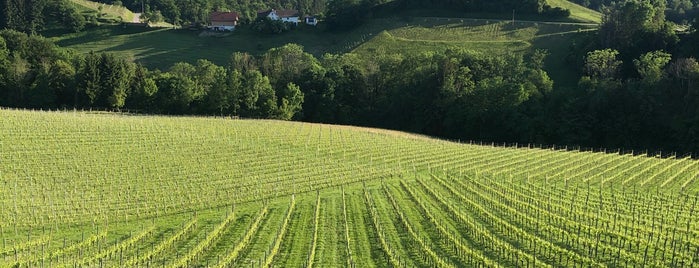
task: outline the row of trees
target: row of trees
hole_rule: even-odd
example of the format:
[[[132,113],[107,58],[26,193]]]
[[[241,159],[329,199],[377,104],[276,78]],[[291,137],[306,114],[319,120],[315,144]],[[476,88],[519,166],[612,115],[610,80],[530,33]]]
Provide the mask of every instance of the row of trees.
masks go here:
[[[46,39],[4,29],[0,34],[0,106],[38,108],[95,108],[119,110],[125,108],[147,112],[171,114],[233,114],[248,117],[290,119],[301,110],[304,97],[298,86],[292,83],[281,84],[273,88],[269,78],[256,69],[225,68],[201,59],[196,64],[178,63],[165,72],[153,71],[114,55],[90,53],[85,55],[71,54],[57,47]]]
[[[74,5],[67,0],[2,0],[0,3],[0,29],[11,29],[27,33],[37,33],[47,28],[52,28],[61,27],[76,32],[80,31],[88,25],[96,25],[99,14],[82,14]]]

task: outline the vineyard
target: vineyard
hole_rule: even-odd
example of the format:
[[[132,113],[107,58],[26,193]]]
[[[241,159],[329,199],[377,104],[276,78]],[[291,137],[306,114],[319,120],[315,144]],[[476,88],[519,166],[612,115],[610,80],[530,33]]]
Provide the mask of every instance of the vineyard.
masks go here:
[[[139,116],[105,113],[0,110],[0,267],[506,267],[699,267],[699,221],[695,211],[699,195],[699,162],[688,158],[584,151],[523,145],[474,144],[446,141],[394,131],[307,123],[217,118]]]

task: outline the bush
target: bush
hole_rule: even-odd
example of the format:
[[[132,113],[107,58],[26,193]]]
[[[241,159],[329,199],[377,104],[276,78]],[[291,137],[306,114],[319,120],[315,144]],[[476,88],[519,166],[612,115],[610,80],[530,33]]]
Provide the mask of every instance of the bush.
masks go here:
[[[570,16],[571,14],[570,10],[557,7],[552,8],[549,6],[545,6],[543,11],[542,14],[543,15],[549,18],[566,18]]]
[[[278,20],[272,20],[269,18],[265,17],[257,20],[252,24],[252,29],[263,33],[272,34],[279,34],[293,29],[297,26],[293,23],[289,23]]]

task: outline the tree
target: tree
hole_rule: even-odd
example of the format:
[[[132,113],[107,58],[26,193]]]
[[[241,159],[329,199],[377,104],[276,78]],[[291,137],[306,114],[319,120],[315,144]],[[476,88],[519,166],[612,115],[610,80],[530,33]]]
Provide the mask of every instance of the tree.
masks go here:
[[[190,105],[194,99],[193,94],[195,87],[195,83],[189,77],[173,74],[175,73],[162,73],[157,76],[155,80],[158,89],[156,97],[156,105],[161,113],[180,114],[185,114],[190,112]]]
[[[78,92],[76,89],[75,81],[76,71],[74,67],[71,63],[62,60],[58,60],[51,63],[48,73],[48,87],[54,89],[56,96],[56,103],[58,106],[69,107],[76,107],[77,105],[76,100]]]
[[[304,96],[299,87],[292,83],[288,83],[284,89],[279,91],[280,92],[279,96],[280,102],[278,110],[278,118],[284,120],[291,120],[295,114],[302,110],[302,105],[304,100]]]
[[[277,102],[275,93],[267,77],[263,76],[258,70],[253,70],[246,73],[244,77],[243,89],[240,96],[241,98],[241,107],[240,115],[247,117],[264,118],[270,118],[277,114]]]
[[[8,50],[4,38],[0,37],[0,105],[6,105],[7,99],[7,91],[9,90],[8,85],[8,79],[7,75],[9,72],[9,68],[10,64],[9,57],[10,54]]]
[[[321,66],[313,66],[315,67],[304,70],[300,76],[300,87],[303,91],[304,95],[304,100],[301,119],[305,121],[318,122],[335,122],[333,109],[335,105],[334,94],[334,87],[331,80],[326,77],[326,70]]]
[[[333,30],[347,30],[359,26],[367,19],[370,7],[362,1],[358,0],[333,0],[328,3],[326,18],[326,22],[329,28]]]
[[[622,63],[622,62],[616,58],[619,54],[618,50],[608,49],[598,50],[592,51],[587,53],[585,60],[585,74],[591,77],[597,79],[613,79],[617,74]]]
[[[318,60],[312,55],[304,51],[302,46],[295,44],[288,44],[281,47],[271,49],[264,54],[260,59],[260,70],[264,76],[266,76],[270,79],[270,83],[276,88],[281,88],[285,86],[290,82],[297,81],[303,70],[307,69],[319,64]]]
[[[695,81],[699,79],[699,63],[696,59],[692,58],[680,58],[669,64],[667,68],[667,73],[673,78],[680,82],[679,88],[683,90],[688,91],[692,90],[696,91],[695,85]]]
[[[279,34],[288,31],[294,28],[294,24],[281,21],[282,20],[273,20],[267,17],[262,17],[264,18],[259,18],[252,24],[251,28],[259,32],[267,34]]]
[[[139,64],[134,67],[134,75],[130,83],[130,90],[131,94],[129,94],[126,103],[127,107],[147,111],[156,111],[155,103],[155,99],[158,89],[156,82],[151,76],[148,69]]]
[[[227,76],[226,71],[223,67],[218,66],[207,60],[198,60],[195,67],[195,72],[192,78],[196,85],[196,89],[194,95],[195,104],[200,112],[204,112],[211,111],[212,108],[209,103],[211,99],[206,100],[209,95],[215,94],[215,92],[228,92],[227,83]],[[217,105],[213,105],[221,108],[220,101]],[[227,94],[224,94],[224,99],[227,99]],[[228,100],[220,100],[224,102]]]
[[[101,57],[99,68],[100,68],[100,84],[104,107],[116,109],[120,109],[124,107],[129,90],[130,81],[133,76],[133,64],[122,58],[119,58],[112,54],[103,53]]]
[[[246,73],[252,70],[257,70],[257,63],[255,57],[247,53],[238,52],[234,52],[231,56],[228,66],[229,71],[233,70],[237,70],[241,73]]]
[[[43,15],[47,0],[2,0],[0,6],[0,28],[5,29],[11,29],[26,33],[35,33],[42,29],[44,24],[44,19]]]
[[[50,1],[46,9],[47,17],[61,24],[65,27],[75,32],[79,32],[85,27],[86,21],[85,17],[71,4],[64,0],[60,0],[58,1]]]
[[[51,77],[50,76],[51,63],[44,63],[39,66],[34,66],[34,70],[31,70],[31,75],[27,77],[25,99],[23,106],[36,109],[43,108],[51,108],[55,107],[56,97],[56,93],[55,88],[51,87],[50,84]]]
[[[215,114],[227,114],[238,115],[240,108],[240,94],[243,85],[242,74],[237,70],[230,70],[226,76],[222,77],[225,80],[217,82],[209,91],[204,100],[204,105],[207,109],[208,113]]]
[[[649,85],[653,85],[658,82],[659,82],[662,77],[663,73],[663,68],[670,62],[671,58],[671,54],[661,51],[653,51],[642,55],[639,59],[634,59],[634,65],[644,84]]]
[[[599,33],[601,44],[604,47],[613,48],[628,54],[633,58],[642,53],[655,50],[667,50],[669,46],[674,45],[678,40],[670,24],[665,21],[665,0],[626,0],[626,1],[616,2],[603,10],[603,21]],[[645,40],[640,43],[639,40]]]
[[[100,82],[101,78],[100,61],[101,61],[100,56],[93,52],[90,52],[82,59],[80,68],[78,72],[78,85],[84,97],[80,102],[81,106],[86,107],[98,106],[98,99],[102,94],[102,88]]]
[[[7,69],[5,87],[6,85],[6,94],[5,99],[8,106],[23,107],[26,105],[26,93],[28,89],[28,81],[30,80],[31,68],[31,64],[18,53],[15,51],[10,54],[9,61],[9,65]]]

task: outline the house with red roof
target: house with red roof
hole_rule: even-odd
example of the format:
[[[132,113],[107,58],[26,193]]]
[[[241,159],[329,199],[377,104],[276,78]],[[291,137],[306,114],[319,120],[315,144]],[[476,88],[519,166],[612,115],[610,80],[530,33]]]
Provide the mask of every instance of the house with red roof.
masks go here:
[[[211,26],[208,28],[218,31],[230,31],[234,30],[238,23],[239,19],[239,15],[235,12],[214,12],[210,14]]]

